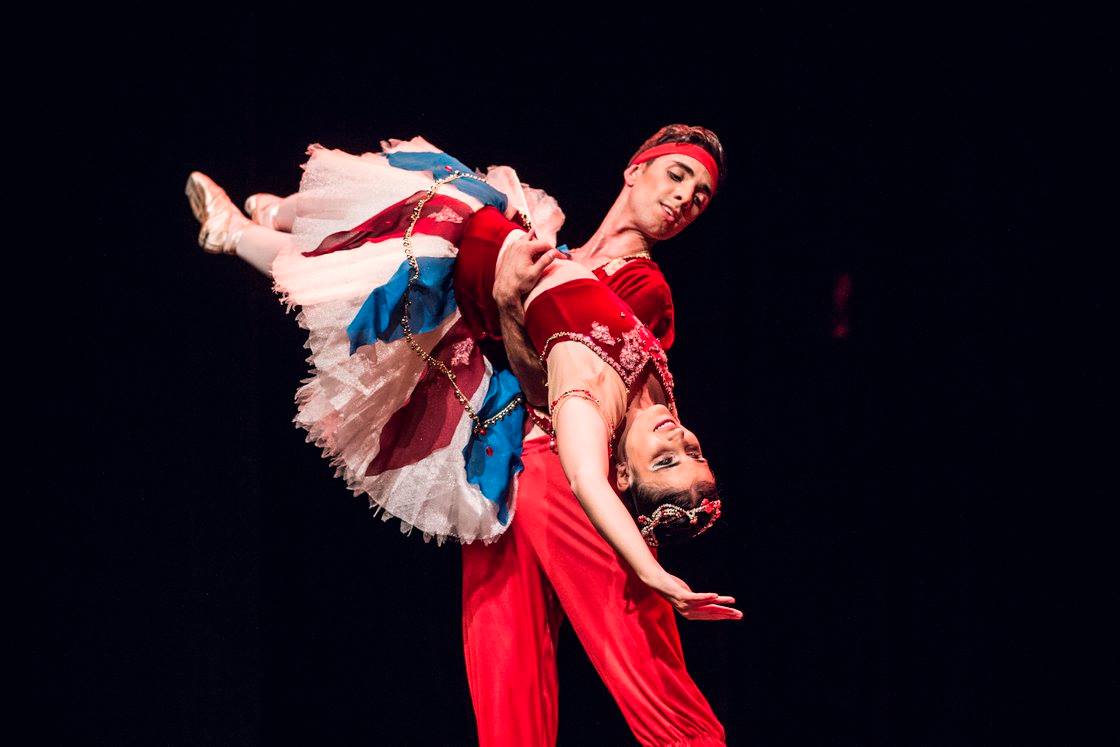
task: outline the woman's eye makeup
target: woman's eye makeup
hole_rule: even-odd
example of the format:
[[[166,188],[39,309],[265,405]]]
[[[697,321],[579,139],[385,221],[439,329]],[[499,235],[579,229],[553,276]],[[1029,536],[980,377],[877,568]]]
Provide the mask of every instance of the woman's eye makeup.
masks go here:
[[[676,459],[671,455],[656,460],[651,466],[657,469],[665,468],[677,465]],[[686,455],[699,462],[704,462],[706,461],[698,449],[692,449],[685,451]]]

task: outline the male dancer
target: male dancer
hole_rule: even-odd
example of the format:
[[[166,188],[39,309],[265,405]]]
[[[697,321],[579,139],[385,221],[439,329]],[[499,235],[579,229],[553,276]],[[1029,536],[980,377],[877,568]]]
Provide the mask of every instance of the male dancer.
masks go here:
[[[505,534],[492,545],[463,545],[463,635],[468,677],[481,745],[555,745],[558,725],[556,646],[559,625],[565,614],[638,741],[644,745],[724,745],[724,729],[686,670],[673,610],[691,619],[739,619],[741,614],[708,598],[669,601],[639,580],[592,525],[569,486],[544,432],[536,425],[524,440],[515,514]],[[706,208],[716,188],[723,161],[722,148],[714,133],[702,128],[670,124],[645,142],[624,172],[624,186],[593,237],[570,255],[622,296],[667,348],[673,343],[673,305],[667,281],[648,255],[651,246],[680,232]],[[559,252],[531,235],[509,241],[495,274],[494,296],[501,310],[500,327],[507,354],[529,402],[545,405],[541,370],[521,327],[523,297]],[[463,240],[503,243],[518,226],[490,207],[477,213],[466,228]]]
[[[463,633],[468,676],[481,745],[553,745],[556,740],[558,707],[555,650],[558,627],[565,613],[641,745],[723,745],[724,730],[686,671],[672,609],[691,619],[738,619],[742,614],[721,604],[735,600],[691,593],[671,595],[672,603],[636,577],[594,528],[571,491],[544,432],[535,427],[525,438],[514,521],[497,543],[463,545]],[[625,171],[623,189],[590,241],[571,254],[622,297],[668,349],[673,340],[673,307],[668,284],[648,253],[653,244],[678,234],[708,206],[723,168],[722,147],[714,134],[702,128],[670,124],[645,142]],[[545,405],[540,369],[521,328],[523,297],[559,253],[547,242],[512,232],[519,227],[491,207],[473,215],[461,241],[510,242],[496,271],[494,295],[502,313],[494,321],[529,402]],[[245,206],[254,223],[239,215],[222,190],[201,174],[192,174],[192,205],[203,224],[200,242],[207,251],[237,254],[267,275],[280,246],[275,235],[252,224],[291,232],[295,202],[270,195],[254,195]]]

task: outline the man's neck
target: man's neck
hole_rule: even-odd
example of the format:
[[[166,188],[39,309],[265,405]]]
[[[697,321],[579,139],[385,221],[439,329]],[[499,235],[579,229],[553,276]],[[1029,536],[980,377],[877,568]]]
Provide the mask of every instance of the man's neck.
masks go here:
[[[572,258],[589,269],[593,269],[613,259],[629,256],[643,252],[648,253],[657,242],[641,232],[635,225],[626,207],[623,193],[618,198],[598,228],[586,243],[572,250]]]

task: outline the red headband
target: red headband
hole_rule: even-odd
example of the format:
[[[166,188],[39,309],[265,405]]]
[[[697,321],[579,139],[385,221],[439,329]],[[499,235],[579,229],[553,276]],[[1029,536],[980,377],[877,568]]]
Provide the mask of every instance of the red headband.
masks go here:
[[[709,173],[712,181],[712,190],[714,194],[718,184],[718,168],[715,160],[707,150],[699,146],[690,143],[670,142],[652,147],[637,154],[628,165],[638,164],[668,154],[681,154],[689,156],[700,162]]]

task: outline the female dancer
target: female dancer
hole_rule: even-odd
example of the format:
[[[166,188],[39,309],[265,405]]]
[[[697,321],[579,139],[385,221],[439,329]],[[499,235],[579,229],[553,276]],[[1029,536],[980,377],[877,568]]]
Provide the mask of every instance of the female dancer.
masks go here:
[[[335,461],[353,489],[368,493],[371,503],[434,536],[493,541],[503,530],[513,512],[509,479],[519,470],[520,414],[511,376],[493,368],[477,349],[493,334],[493,272],[502,251],[528,234],[512,231],[500,248],[471,250],[462,228],[484,204],[505,211],[508,198],[439,150],[418,139],[386,145],[383,153],[358,156],[312,146],[290,236],[246,221],[212,182],[195,173],[188,184],[204,248],[233,251],[271,274],[288,304],[303,306],[298,321],[309,330],[315,376],[300,392],[298,421]],[[660,345],[629,308],[574,262],[552,263],[526,300],[525,326],[547,369],[556,445],[565,473],[590,520],[644,582],[677,602],[692,593],[659,566],[647,547],[669,538],[696,536],[718,517],[719,501],[708,499],[714,481],[694,436],[678,424],[672,397],[672,382]],[[678,150],[675,160],[706,181],[709,196],[719,178],[713,160],[697,150],[690,156]],[[607,480],[612,451],[619,488],[630,490],[641,533]],[[653,505],[640,505],[641,485],[656,485]],[[682,221],[681,209],[661,204],[667,223]],[[695,595],[697,605],[731,600],[717,595]],[[505,192],[516,196],[521,185],[512,178]],[[539,261],[551,263],[555,249]],[[453,283],[458,307],[450,300]]]

